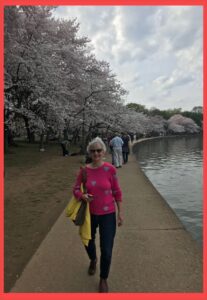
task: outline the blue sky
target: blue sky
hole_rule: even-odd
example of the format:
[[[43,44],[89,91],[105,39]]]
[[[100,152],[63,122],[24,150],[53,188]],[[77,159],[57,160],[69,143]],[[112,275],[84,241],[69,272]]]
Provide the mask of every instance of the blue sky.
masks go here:
[[[155,107],[161,109],[182,108],[182,110],[190,110],[195,106],[203,106],[203,35],[203,11],[201,6],[64,6],[60,6],[56,9],[55,17],[59,18],[72,19],[77,18],[77,21],[80,25],[80,35],[88,37],[91,41],[93,47],[93,51],[98,59],[109,61],[112,70],[117,76],[118,79],[129,92],[125,103],[132,102],[144,105],[148,108]]]

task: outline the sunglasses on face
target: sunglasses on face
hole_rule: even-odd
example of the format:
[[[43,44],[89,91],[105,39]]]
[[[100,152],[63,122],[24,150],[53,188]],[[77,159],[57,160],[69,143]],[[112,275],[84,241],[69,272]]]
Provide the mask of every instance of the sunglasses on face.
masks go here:
[[[91,149],[90,152],[93,153],[98,152],[96,153],[101,153],[102,151],[102,149]]]

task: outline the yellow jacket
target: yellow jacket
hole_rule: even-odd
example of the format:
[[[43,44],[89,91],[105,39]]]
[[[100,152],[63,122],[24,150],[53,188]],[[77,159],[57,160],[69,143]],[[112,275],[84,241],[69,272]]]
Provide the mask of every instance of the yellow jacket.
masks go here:
[[[86,210],[86,214],[84,223],[79,228],[79,233],[82,241],[85,246],[88,246],[89,241],[91,238],[91,221],[89,209],[89,203],[87,203]],[[73,222],[75,220],[76,216],[81,204],[81,201],[79,201],[73,196],[67,206],[66,211],[66,216],[70,218]]]

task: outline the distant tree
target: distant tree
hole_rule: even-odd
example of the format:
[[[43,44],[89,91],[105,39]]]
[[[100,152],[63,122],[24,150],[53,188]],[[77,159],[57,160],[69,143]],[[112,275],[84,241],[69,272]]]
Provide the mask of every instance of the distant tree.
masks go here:
[[[203,113],[199,112],[193,112],[186,111],[182,112],[182,115],[189,118],[193,119],[196,124],[200,127],[204,126],[203,125]]]
[[[154,107],[153,107],[148,110],[148,114],[151,116],[161,115],[162,113],[160,110]]]
[[[146,113],[147,115],[148,111],[145,106],[146,105],[142,105],[137,103],[130,103],[126,105],[127,107],[128,108],[137,112],[144,113]]]
[[[165,110],[160,110],[156,108],[152,108],[149,110],[149,114],[153,116],[158,115],[162,116],[163,118],[167,120],[172,116],[176,114],[180,114],[182,109],[180,108],[171,109]]]
[[[150,121],[152,126],[151,129],[151,135],[165,135],[166,133],[167,125],[167,121],[160,115],[156,115],[154,116],[150,116]]]
[[[168,132],[171,133],[198,133],[200,132],[200,128],[192,119],[188,118],[185,117],[179,114],[177,114],[173,116],[168,120]]]
[[[203,107],[201,106],[195,106],[194,108],[193,106],[192,112],[199,113],[203,113]]]

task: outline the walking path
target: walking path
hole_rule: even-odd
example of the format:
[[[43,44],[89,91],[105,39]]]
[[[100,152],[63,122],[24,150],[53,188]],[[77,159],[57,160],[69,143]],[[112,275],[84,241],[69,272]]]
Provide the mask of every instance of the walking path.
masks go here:
[[[110,292],[202,292],[202,258],[201,251],[168,205],[140,169],[133,155],[130,155],[128,164],[124,165],[122,169],[118,169],[118,174],[123,192],[124,226],[117,228],[110,275],[108,280]],[[78,235],[78,228],[67,218],[64,211],[58,219],[24,270],[21,276],[16,282],[11,292],[56,292],[60,293],[81,292],[97,292],[99,277],[99,267],[95,276],[87,276],[87,270],[89,261]]]

